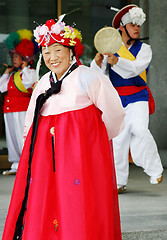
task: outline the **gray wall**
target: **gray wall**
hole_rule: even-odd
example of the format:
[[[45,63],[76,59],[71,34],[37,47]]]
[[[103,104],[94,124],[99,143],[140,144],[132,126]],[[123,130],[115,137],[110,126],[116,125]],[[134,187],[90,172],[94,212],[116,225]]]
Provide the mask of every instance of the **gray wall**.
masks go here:
[[[149,28],[150,44],[152,48],[153,52],[153,57],[152,62],[150,68],[149,81],[149,85],[152,91],[156,104],[156,110],[154,115],[150,119],[150,128],[157,143],[159,148],[162,161],[164,166],[167,166],[167,46],[166,42],[167,38],[167,12],[166,14],[167,6],[167,0],[156,1],[158,0],[149,0]]]
[[[167,166],[167,56],[167,46],[166,42],[167,36],[167,16],[166,12],[167,8],[167,0],[156,1],[158,0],[141,0],[139,4],[147,9],[146,13],[148,18],[148,25],[147,29],[149,34],[149,44],[151,45],[153,56],[150,66],[149,73],[148,84],[151,90],[155,100],[155,113],[150,116],[150,129],[154,137],[158,147],[161,157],[164,166]]]
[[[150,127],[158,143],[160,149],[167,149],[167,121],[166,123],[167,117],[167,46],[166,42],[167,36],[167,16],[166,12],[167,8],[167,0],[162,0],[159,2],[155,0],[150,0],[149,9],[149,28],[150,44],[152,48],[153,53],[153,57],[152,62],[150,68],[149,81],[149,85],[152,90],[153,95],[155,99],[156,105],[156,109],[155,114],[151,117],[150,122]]]
[[[143,25],[141,31],[141,36],[143,37],[149,36],[149,41],[146,41],[146,43],[150,44],[152,49],[153,55],[149,70],[148,79],[148,85],[153,95],[155,102],[155,113],[152,115],[150,115],[150,124],[149,128],[157,144],[162,161],[164,166],[167,167],[167,56],[167,43],[166,45],[167,37],[167,12],[166,14],[167,6],[167,0],[161,0],[160,1],[154,0],[133,0],[128,3],[133,3],[139,5],[137,6],[142,7],[147,16],[147,20]]]

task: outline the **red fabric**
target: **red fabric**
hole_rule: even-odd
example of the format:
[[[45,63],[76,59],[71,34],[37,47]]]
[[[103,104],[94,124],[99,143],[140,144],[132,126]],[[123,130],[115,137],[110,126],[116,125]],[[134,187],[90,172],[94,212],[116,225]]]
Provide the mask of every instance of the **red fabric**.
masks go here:
[[[3,113],[14,112],[28,111],[27,110],[29,104],[30,98],[24,97],[13,97],[6,95],[5,94],[3,109]]]
[[[78,56],[76,56],[76,60],[78,65],[82,65],[81,61],[79,60]]]
[[[15,85],[13,79],[13,73],[10,77],[10,81],[9,79],[7,94],[5,96],[4,100],[3,111],[4,113],[13,112],[27,111],[27,110],[29,103],[32,91],[32,89],[26,89],[30,92],[29,93],[25,93],[18,90]]]
[[[146,86],[147,89],[149,94],[149,113],[150,115],[154,113],[155,109],[155,102],[150,89]]]
[[[141,91],[147,87],[145,86],[140,87],[132,86],[125,86],[121,87],[115,87],[115,88],[117,91],[119,95],[124,96],[130,95]]]
[[[64,38],[60,35],[63,33],[59,34],[52,33],[48,44],[46,44],[49,46],[56,42],[57,42],[65,46],[70,46],[70,39],[68,38]],[[47,42],[47,40],[43,34],[40,38],[39,43],[40,41],[40,46],[45,47],[46,45],[45,45]],[[61,42],[62,41],[64,42]]]
[[[124,86],[122,87],[115,87],[115,88],[120,96],[124,96],[134,94],[143,90],[143,89],[147,89],[147,90],[149,94],[149,113],[150,115],[154,113],[155,109],[155,102],[150,89],[146,86],[142,86],[138,87],[134,86]]]
[[[110,147],[112,147],[112,142],[109,143],[105,126],[101,119],[100,111],[92,105],[92,106],[79,110],[65,113],[54,116],[40,117],[32,162],[31,175],[31,181],[28,200],[27,211],[25,217],[25,224],[23,232],[22,240],[47,240],[107,240],[121,240],[121,235],[117,188],[116,183],[113,156],[111,157]],[[12,240],[16,223],[24,196],[24,192],[26,185],[26,176],[28,165],[29,149],[31,134],[31,129],[26,140],[19,164],[9,209],[6,221],[2,240]],[[53,162],[51,138],[50,128],[55,127],[55,160],[56,172],[53,171]]]
[[[81,57],[83,55],[85,47],[84,46],[83,44],[82,46],[80,39],[76,38],[73,40],[76,41],[75,50],[76,56]]]

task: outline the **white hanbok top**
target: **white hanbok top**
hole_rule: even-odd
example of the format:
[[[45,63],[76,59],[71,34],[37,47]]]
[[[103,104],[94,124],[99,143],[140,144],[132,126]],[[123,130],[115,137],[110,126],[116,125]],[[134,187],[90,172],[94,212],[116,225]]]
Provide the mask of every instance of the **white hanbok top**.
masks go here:
[[[137,55],[135,60],[133,61],[129,60],[124,58],[118,57],[118,62],[114,65],[112,66],[112,70],[116,72],[118,74],[123,78],[126,79],[131,78],[137,76],[141,73],[147,68],[151,61],[152,57],[152,51],[150,45],[143,43],[140,50]],[[107,62],[107,57],[105,54],[104,57],[103,61],[101,65],[101,69],[96,63],[94,59],[90,64],[91,68],[92,68],[96,70],[105,74],[106,74]],[[129,50],[131,47],[130,45]],[[123,45],[125,44],[123,43],[122,43]]]
[[[102,119],[104,122],[110,139],[118,135],[124,126],[124,116],[125,114],[119,97],[108,77],[95,71],[90,68],[83,65],[81,65],[66,77],[64,79],[62,83],[60,92],[58,94],[54,94],[48,99],[47,99],[42,108],[40,113],[42,116],[46,116],[60,114],[65,112],[77,110],[85,108],[93,104],[102,111]],[[50,73],[51,72],[47,72],[41,79],[38,83],[33,92],[27,112],[26,116],[24,136],[25,138],[32,124],[33,120],[37,97],[51,87],[49,79]]]

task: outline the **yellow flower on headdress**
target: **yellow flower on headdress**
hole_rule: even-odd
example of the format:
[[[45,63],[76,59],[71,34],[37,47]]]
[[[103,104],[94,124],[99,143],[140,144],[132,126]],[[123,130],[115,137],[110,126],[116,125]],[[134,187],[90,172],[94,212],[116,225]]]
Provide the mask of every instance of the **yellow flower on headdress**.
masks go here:
[[[76,35],[72,27],[68,26],[64,26],[64,30],[65,30],[64,34],[64,38],[69,38],[70,40],[70,45],[73,46],[74,46],[76,42],[74,41],[73,41],[76,36]]]
[[[75,32],[72,32],[71,37],[69,37],[73,40],[76,36]]]
[[[74,46],[76,43],[76,41],[70,40],[70,41],[69,45],[72,46]]]
[[[69,26],[64,26],[64,32],[65,30],[64,34],[64,38],[70,38],[70,36],[72,33],[72,28],[71,30]]]
[[[74,33],[77,39],[78,38],[82,43],[82,34],[81,33],[78,29],[74,28],[73,27]]]

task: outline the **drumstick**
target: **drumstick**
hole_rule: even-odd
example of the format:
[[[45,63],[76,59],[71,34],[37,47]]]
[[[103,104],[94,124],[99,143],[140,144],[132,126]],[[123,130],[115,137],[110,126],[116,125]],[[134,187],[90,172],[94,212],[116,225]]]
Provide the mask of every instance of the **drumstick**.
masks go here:
[[[5,62],[3,65],[8,68],[10,68],[14,67],[14,66],[6,64]]]

